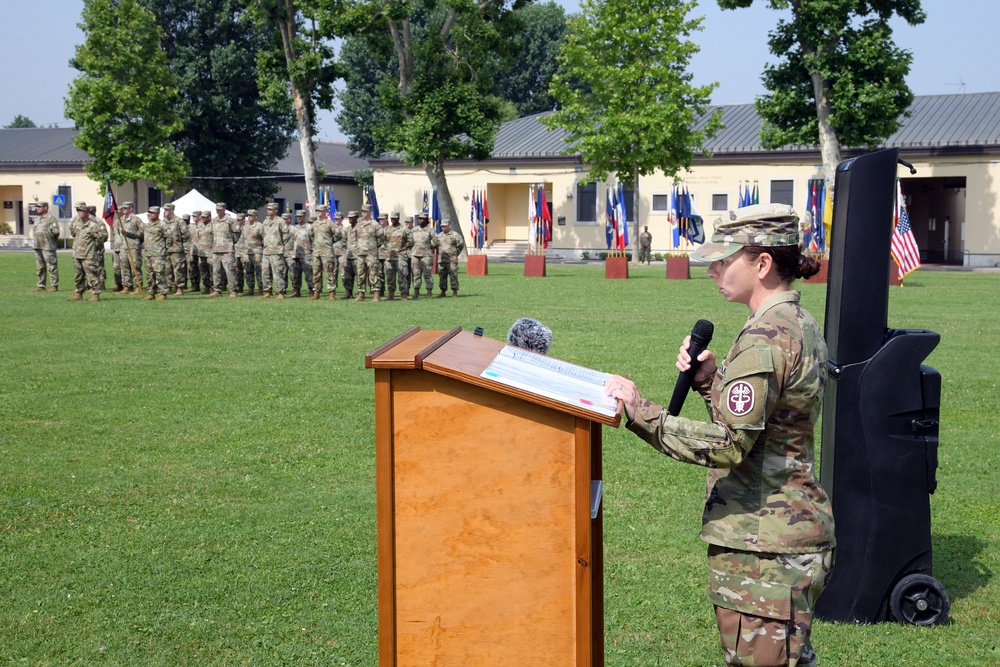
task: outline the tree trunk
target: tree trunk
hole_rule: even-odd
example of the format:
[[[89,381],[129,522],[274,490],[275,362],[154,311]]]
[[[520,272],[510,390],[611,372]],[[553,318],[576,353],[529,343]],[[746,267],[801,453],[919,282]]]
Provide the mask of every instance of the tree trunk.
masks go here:
[[[307,201],[313,210],[318,201],[317,172],[312,137],[313,137],[312,118],[308,102],[294,75],[296,55],[294,50],[295,22],[294,18],[296,11],[293,0],[284,0],[285,14],[277,19],[281,34],[293,104],[296,114],[298,128],[300,148],[302,155]]]
[[[835,184],[836,170],[842,159],[837,131],[830,123],[829,82],[818,73],[813,73],[812,78],[816,102],[820,146],[823,163],[826,192],[832,206]],[[827,246],[824,251],[824,256],[829,257],[829,247]],[[819,220],[820,225],[824,224]]]
[[[632,263],[639,263],[639,239],[640,219],[641,203],[640,180],[638,164],[635,164],[633,168],[634,179],[633,190],[633,205],[634,231],[630,239],[632,242]]]
[[[444,158],[439,155],[435,162],[425,164],[425,171],[433,186],[437,189],[439,205],[441,209],[442,217],[451,220],[451,229],[457,232],[464,237],[462,226],[449,189],[444,169]]]

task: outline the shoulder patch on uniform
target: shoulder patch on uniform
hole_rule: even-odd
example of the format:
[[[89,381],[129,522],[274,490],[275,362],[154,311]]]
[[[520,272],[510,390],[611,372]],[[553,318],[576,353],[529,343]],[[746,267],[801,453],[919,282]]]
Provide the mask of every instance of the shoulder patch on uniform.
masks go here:
[[[755,403],[755,392],[753,386],[747,381],[741,380],[732,383],[728,388],[726,394],[726,406],[730,413],[739,417],[747,415],[753,410]]]

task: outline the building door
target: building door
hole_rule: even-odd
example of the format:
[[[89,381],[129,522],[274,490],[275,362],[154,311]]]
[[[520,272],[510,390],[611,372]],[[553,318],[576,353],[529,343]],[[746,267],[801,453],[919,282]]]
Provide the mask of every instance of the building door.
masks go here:
[[[907,205],[907,211],[921,256],[921,261],[930,264],[950,264],[961,265],[963,261],[964,247],[962,235],[965,220],[966,200],[966,177],[934,177],[930,178],[901,178],[901,186]]]
[[[14,233],[18,235],[24,235],[25,233],[24,211],[23,206],[23,200],[18,199],[14,201],[14,214],[15,218]]]

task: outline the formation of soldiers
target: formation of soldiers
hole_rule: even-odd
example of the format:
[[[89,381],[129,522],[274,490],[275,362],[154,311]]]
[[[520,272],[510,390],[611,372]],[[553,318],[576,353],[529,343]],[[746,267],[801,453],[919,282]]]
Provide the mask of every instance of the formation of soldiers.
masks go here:
[[[330,218],[327,205],[316,206],[316,216],[309,219],[305,211],[279,216],[277,203],[268,203],[264,220],[259,220],[255,209],[233,215],[227,213],[225,201],[216,203],[216,211],[194,211],[191,215],[175,216],[173,203],[166,205],[149,207],[146,223],[135,215],[132,201],[122,203],[112,230],[115,242],[113,256],[115,291],[124,294],[142,294],[145,300],[166,300],[168,296],[199,292],[214,297],[254,296],[284,299],[290,283],[292,298],[305,295],[317,301],[325,291],[329,301],[337,300],[338,287],[342,286],[341,299],[363,301],[369,293],[372,301],[419,298],[422,281],[428,298],[433,295],[432,270],[434,254],[438,254],[440,298],[446,296],[449,281],[453,298],[458,296],[458,259],[465,246],[464,239],[443,220],[440,234],[434,232],[425,213],[400,221],[399,212],[372,219],[370,205],[348,212],[346,222],[339,211]],[[104,243],[107,239],[106,226],[96,218],[94,208],[81,203],[70,226],[74,241],[74,262],[77,268],[75,300],[82,300],[85,289],[89,287],[96,302],[104,285]],[[36,264],[39,268],[39,288],[44,291],[46,271],[54,290],[58,289],[58,267],[52,276],[58,228],[56,223],[50,258],[36,237]]]

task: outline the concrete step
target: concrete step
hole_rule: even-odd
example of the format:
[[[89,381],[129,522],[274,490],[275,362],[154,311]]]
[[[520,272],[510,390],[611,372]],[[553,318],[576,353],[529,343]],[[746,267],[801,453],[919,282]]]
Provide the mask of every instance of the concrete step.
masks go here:
[[[2,234],[0,237],[0,248],[11,250],[20,249],[33,249],[33,240],[22,235]]]

